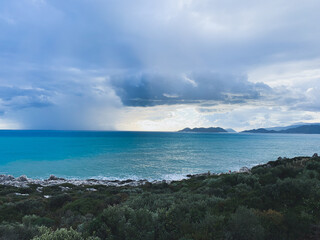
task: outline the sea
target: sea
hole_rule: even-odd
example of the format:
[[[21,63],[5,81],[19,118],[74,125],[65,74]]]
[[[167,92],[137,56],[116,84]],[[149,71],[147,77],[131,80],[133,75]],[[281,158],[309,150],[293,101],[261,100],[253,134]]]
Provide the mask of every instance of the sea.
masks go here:
[[[184,178],[189,174],[206,173],[204,172],[219,173],[238,170],[244,166],[249,167],[275,160],[279,157],[311,156],[316,152],[320,153],[320,135],[314,134],[265,134],[233,133],[191,133],[169,132],[142,132],[108,131],[47,131],[25,130],[0,130],[0,174],[9,174],[17,177],[25,174],[28,178],[45,179],[52,174],[56,176],[71,179],[86,179],[90,178],[112,180],[134,179],[161,180],[178,180]]]

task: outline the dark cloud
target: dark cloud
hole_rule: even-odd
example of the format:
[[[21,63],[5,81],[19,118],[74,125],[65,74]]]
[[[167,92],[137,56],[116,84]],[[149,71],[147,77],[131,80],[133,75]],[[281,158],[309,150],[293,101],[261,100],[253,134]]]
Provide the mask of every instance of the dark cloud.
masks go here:
[[[168,74],[150,73],[128,74],[121,75],[111,77],[111,83],[117,93],[120,97],[123,103],[128,106],[150,106],[167,104],[183,104],[198,103],[206,101],[214,101],[222,103],[238,103],[245,102],[252,99],[260,99],[262,94],[268,93],[272,92],[271,88],[265,84],[261,83],[252,83],[247,80],[246,76],[238,75],[211,73],[213,72],[197,72],[189,74]]]
[[[12,109],[19,109],[33,107],[47,107],[53,104],[50,100],[50,95],[47,91],[40,89],[25,89],[17,87],[12,87],[0,86],[0,99],[2,103],[1,105],[4,107]]]

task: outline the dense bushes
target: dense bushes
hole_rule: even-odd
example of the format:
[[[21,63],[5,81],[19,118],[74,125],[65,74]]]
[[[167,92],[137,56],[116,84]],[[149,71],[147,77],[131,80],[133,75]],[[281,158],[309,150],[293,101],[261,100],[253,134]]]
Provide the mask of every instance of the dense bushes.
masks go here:
[[[247,207],[240,206],[236,211],[234,214],[232,214],[228,222],[228,230],[226,233],[226,237],[227,239],[238,240],[263,240],[265,235],[264,230],[257,215],[250,209],[245,208]]]
[[[233,239],[266,239],[270,240],[291,239],[319,239],[317,233],[320,223],[320,158],[296,158],[271,162],[265,165],[254,167],[250,173],[234,173],[230,174],[201,176],[177,182],[156,184],[148,184],[138,187],[116,187],[96,186],[97,191],[87,191],[88,186],[76,186],[68,185],[63,192],[59,186],[43,188],[42,193],[36,190],[38,186],[22,189],[6,186],[0,186],[0,239],[18,239],[55,240],[64,239],[68,240],[105,239],[113,240],[132,239],[178,240]],[[14,193],[28,193],[28,196],[20,195]],[[52,196],[45,199],[44,195]]]
[[[124,206],[125,207],[110,207],[104,210],[102,214],[97,218],[90,223],[87,228],[89,233],[97,236],[103,239],[108,239],[112,240],[121,239],[155,239],[155,232],[157,228],[157,215],[145,209],[134,210],[128,207]]]
[[[38,228],[35,226],[27,226],[23,224],[17,223],[9,223],[3,222],[0,226],[0,239],[3,240],[27,240],[32,238],[38,234],[39,234]]]
[[[83,238],[81,234],[78,232],[72,229],[73,228],[69,229],[62,228],[55,231],[50,230],[52,229],[44,228],[39,228],[40,235],[36,237],[35,237],[31,240],[100,240],[97,238],[93,237]]]

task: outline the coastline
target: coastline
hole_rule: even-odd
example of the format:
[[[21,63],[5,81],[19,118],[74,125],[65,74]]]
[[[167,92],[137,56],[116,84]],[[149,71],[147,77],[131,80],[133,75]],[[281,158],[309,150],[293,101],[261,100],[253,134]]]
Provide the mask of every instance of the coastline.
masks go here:
[[[58,231],[69,231],[82,237],[76,239],[108,239],[110,232],[103,229],[116,228],[111,237],[123,239],[123,232],[132,239],[132,227],[137,233],[143,232],[144,236],[150,236],[150,231],[154,238],[133,238],[137,239],[170,239],[162,236],[171,236],[178,233],[174,239],[181,239],[189,234],[197,233],[203,239],[213,239],[220,235],[222,240],[226,236],[232,234],[238,239],[239,234],[245,231],[248,236],[255,234],[255,238],[242,238],[246,239],[319,239],[319,227],[315,227],[314,223],[318,223],[320,218],[318,207],[320,179],[320,157],[316,154],[306,157],[282,158],[252,167],[251,169],[243,168],[237,171],[211,174],[210,172],[200,174],[188,175],[182,181],[159,181],[149,182],[145,180],[128,180],[124,181],[116,180],[99,180],[93,179],[83,180],[58,178],[53,175],[44,180],[29,179],[24,176],[16,178],[6,175],[0,175],[0,224],[0,234],[6,234],[6,236],[19,235],[20,237],[4,239],[21,239],[29,233],[30,238],[41,235],[38,229],[46,227],[49,234]],[[162,228],[159,233],[159,226],[170,226],[170,228]],[[234,223],[240,224],[240,228],[234,228]],[[255,232],[257,225],[261,231]],[[207,229],[204,233],[201,229]]]
[[[43,187],[53,186],[67,184],[71,184],[75,186],[94,186],[98,185],[111,186],[118,186],[116,187],[125,186],[136,186],[143,185],[147,183],[154,183],[167,182],[166,180],[160,181],[154,181],[150,182],[146,179],[136,180],[129,179],[125,180],[112,180],[90,179],[84,179],[86,180],[78,179],[72,179],[60,178],[52,175],[47,179],[37,179],[27,178],[27,176],[23,175],[19,177],[15,178],[10,175],[0,175],[0,185],[19,187],[26,188],[30,185],[39,185]]]
[[[211,174],[205,173],[201,173],[199,174],[189,174],[182,178],[177,180],[156,180],[150,181],[146,179],[135,180],[131,179],[121,180],[111,180],[93,179],[95,178],[89,179],[73,179],[59,178],[53,175],[52,175],[47,179],[35,179],[29,178],[24,175],[16,178],[11,175],[0,175],[0,185],[11,186],[16,187],[27,188],[31,185],[39,185],[43,187],[53,186],[67,184],[71,184],[75,186],[95,186],[99,185],[116,187],[129,186],[134,187],[143,185],[148,184],[158,184],[165,183],[169,184],[175,181],[180,181],[194,177],[201,176],[215,175],[219,175],[223,173],[218,174],[210,173]]]
[[[12,175],[8,175],[0,174],[0,185],[27,188],[31,185],[38,185],[42,187],[57,186],[57,185],[70,184],[76,186],[95,186],[99,185],[117,187],[128,186],[135,187],[147,184],[158,184],[165,183],[169,184],[173,182],[181,181],[187,179],[205,176],[217,176],[225,174],[246,173],[250,173],[252,168],[261,167],[273,167],[276,162],[289,161],[293,159],[279,157],[276,161],[270,161],[264,164],[260,164],[256,165],[251,168],[246,167],[242,167],[236,171],[231,171],[219,173],[212,173],[209,171],[205,173],[194,174],[190,174],[186,175],[180,179],[176,180],[156,180],[150,181],[146,179],[135,180],[131,179],[121,180],[93,179],[95,178],[85,179],[70,179],[57,177],[52,175],[47,179],[35,179],[29,178],[25,175],[16,178]],[[312,157],[308,156],[302,157],[296,157],[305,159],[306,161],[313,158],[317,158],[319,154],[314,153]]]
[[[97,179],[93,178],[85,179],[70,179],[58,177],[52,175],[47,179],[38,179],[28,178],[25,174],[18,177],[11,176],[13,175],[0,174],[0,185],[17,187],[20,188],[27,188],[31,185],[38,185],[42,187],[57,186],[65,184],[70,184],[76,186],[95,186],[99,185],[115,187],[121,187],[126,186],[135,187],[147,184],[160,184],[164,183],[169,184],[172,182],[182,181],[187,179],[205,176],[218,176],[223,174],[242,173],[250,173],[251,168],[246,167],[242,167],[236,171],[232,171],[217,173],[211,173],[210,171],[203,173],[194,174],[190,174],[184,175],[181,179],[169,180],[170,179],[156,180],[139,179],[137,180],[131,179],[119,180]],[[260,164],[252,167],[261,166]]]

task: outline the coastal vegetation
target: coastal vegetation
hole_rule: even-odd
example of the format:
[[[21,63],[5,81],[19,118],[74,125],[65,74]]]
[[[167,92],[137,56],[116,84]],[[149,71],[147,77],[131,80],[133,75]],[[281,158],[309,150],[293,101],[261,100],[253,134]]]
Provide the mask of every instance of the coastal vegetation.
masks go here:
[[[0,239],[39,240],[57,240],[61,239],[80,240],[91,240],[106,239],[110,240],[131,239],[158,239],[187,240],[224,239],[251,240],[302,239],[320,239],[320,159],[316,154],[312,157],[298,157],[290,159],[280,159],[239,172],[235,172],[223,174],[200,174],[181,181],[151,183],[147,182],[139,186],[76,186],[68,183],[59,185],[45,187],[35,184],[31,184],[27,187],[17,187],[5,185],[0,185]]]

